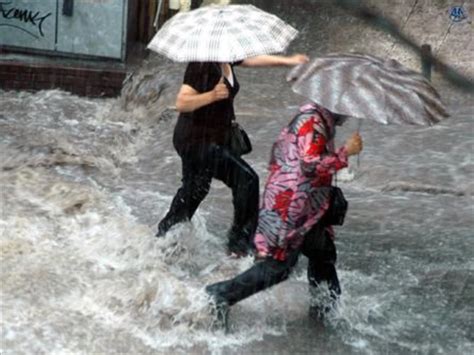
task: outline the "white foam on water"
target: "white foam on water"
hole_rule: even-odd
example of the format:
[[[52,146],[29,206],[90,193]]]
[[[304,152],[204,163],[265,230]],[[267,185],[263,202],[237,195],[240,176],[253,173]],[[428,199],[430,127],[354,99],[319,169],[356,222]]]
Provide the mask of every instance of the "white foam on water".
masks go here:
[[[2,317],[3,329],[9,330],[4,349],[64,352],[80,352],[87,347],[91,350],[106,351],[112,338],[125,332],[131,340],[129,351],[146,347],[157,350],[202,346],[207,349],[218,349],[224,346],[233,346],[261,339],[267,331],[264,321],[258,328],[236,328],[236,332],[228,335],[210,330],[212,319],[208,298],[202,290],[206,283],[232,276],[250,266],[252,259],[232,260],[224,256],[224,241],[206,230],[205,222],[198,212],[194,221],[175,228],[164,238],[156,239],[148,226],[139,223],[120,194],[111,194],[97,185],[67,180],[47,169],[23,168],[7,172],[4,177],[11,189],[8,194],[6,218],[2,219],[2,297],[6,310]],[[83,329],[92,344],[83,343],[74,329]],[[214,269],[206,270],[210,262],[214,264]]]

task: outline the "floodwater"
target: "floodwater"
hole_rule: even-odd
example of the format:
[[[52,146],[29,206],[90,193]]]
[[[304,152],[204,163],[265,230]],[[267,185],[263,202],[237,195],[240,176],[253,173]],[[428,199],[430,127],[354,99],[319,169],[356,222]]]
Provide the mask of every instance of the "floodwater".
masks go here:
[[[365,121],[360,130],[366,144],[358,162],[352,158],[350,169],[338,178],[351,206],[344,226],[337,229],[338,266],[343,292],[339,308],[322,323],[308,318],[309,298],[306,281],[304,256],[290,280],[232,307],[229,334],[210,330],[211,319],[203,286],[232,276],[253,264],[251,258],[231,259],[225,255],[225,233],[232,219],[231,192],[218,180],[190,223],[182,224],[160,241],[153,237],[158,220],[165,214],[180,182],[180,161],[171,144],[174,122],[173,99],[185,67],[151,59],[144,66],[158,75],[133,77],[121,99],[85,99],[59,91],[25,92],[0,92],[1,198],[1,353],[89,354],[93,353],[168,354],[188,353],[241,354],[257,353],[406,354],[470,354],[474,352],[474,231],[473,99],[440,83],[439,87],[452,117],[433,127],[383,126]],[[242,86],[236,105],[238,119],[249,133],[255,149],[246,159],[258,172],[263,187],[270,148],[279,131],[304,99],[293,94],[284,81],[285,69],[237,69],[237,74]],[[338,131],[341,143],[359,124],[350,120]],[[160,88],[161,96],[155,100],[146,95],[150,87]]]

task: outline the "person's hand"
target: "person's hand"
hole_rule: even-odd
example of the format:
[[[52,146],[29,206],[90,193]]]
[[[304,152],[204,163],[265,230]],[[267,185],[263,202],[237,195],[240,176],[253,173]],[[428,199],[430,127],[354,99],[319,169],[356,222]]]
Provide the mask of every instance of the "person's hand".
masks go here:
[[[222,76],[221,78],[213,90],[214,101],[219,101],[225,99],[227,99],[229,96],[229,91],[227,87],[224,82],[224,78]]]
[[[300,54],[297,54],[287,57],[287,62],[289,66],[295,66],[301,64],[308,63],[310,59],[309,58],[307,55]]]
[[[256,254],[255,253],[254,259],[254,263],[256,263],[264,260],[270,255],[264,252],[260,251]]]
[[[349,156],[359,154],[360,152],[363,148],[363,142],[361,136],[357,133],[353,133],[351,137],[347,140],[345,145],[347,152]]]

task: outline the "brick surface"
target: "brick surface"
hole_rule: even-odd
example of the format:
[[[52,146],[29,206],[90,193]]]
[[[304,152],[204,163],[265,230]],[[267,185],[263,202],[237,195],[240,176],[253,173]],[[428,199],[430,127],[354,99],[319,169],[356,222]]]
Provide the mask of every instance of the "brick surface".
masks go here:
[[[14,62],[0,62],[0,88],[4,90],[29,90],[60,89],[67,91],[80,96],[101,97],[112,97],[119,96],[121,91],[123,81],[126,75],[126,70],[101,70],[90,68],[83,68],[44,66],[33,64]]]

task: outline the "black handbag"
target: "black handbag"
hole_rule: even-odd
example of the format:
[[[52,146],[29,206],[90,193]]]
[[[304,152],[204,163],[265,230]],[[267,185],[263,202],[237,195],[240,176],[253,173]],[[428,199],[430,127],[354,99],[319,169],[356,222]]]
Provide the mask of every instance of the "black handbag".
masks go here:
[[[348,201],[346,200],[342,191],[338,186],[332,186],[330,192],[330,202],[329,207],[324,217],[326,224],[331,225],[343,225],[345,217],[348,207]]]
[[[245,131],[237,122],[233,121],[231,126],[230,137],[230,149],[235,155],[241,156],[250,153],[252,150],[252,146],[249,137]]]

